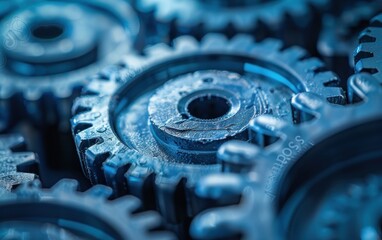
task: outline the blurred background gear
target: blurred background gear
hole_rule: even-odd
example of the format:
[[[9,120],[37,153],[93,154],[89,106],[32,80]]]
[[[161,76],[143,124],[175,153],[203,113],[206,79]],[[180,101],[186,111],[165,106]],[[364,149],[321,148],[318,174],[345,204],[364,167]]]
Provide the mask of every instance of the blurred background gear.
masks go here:
[[[7,132],[19,131],[27,137],[32,149],[39,154],[41,160],[48,170],[62,170],[67,172],[61,175],[56,171],[53,175],[48,171],[42,171],[41,176],[48,187],[61,178],[67,176],[75,177],[80,168],[76,159],[75,147],[70,132],[70,111],[73,100],[88,81],[90,76],[106,66],[116,63],[122,55],[132,51],[133,44],[138,40],[139,24],[138,18],[128,4],[119,0],[106,0],[54,1],[37,0],[19,2],[18,8],[8,12],[0,24],[1,39],[0,54],[1,63],[0,70],[0,131]]]
[[[10,191],[20,184],[28,182],[38,178],[37,174],[38,172],[38,157],[34,153],[28,152],[23,152],[25,149],[25,142],[23,138],[19,135],[0,135],[0,191],[5,190]]]
[[[313,93],[299,93],[293,98],[294,116],[298,119],[299,125],[293,125],[269,115],[260,116],[252,122],[250,128],[254,137],[252,141],[259,146],[234,141],[225,143],[218,152],[227,154],[230,149],[231,159],[221,158],[224,165],[232,167],[223,169],[220,179],[237,177],[235,185],[231,181],[223,181],[231,184],[222,184],[217,181],[209,185],[205,178],[200,184],[208,194],[216,199],[223,197],[233,199],[247,186],[252,186],[258,198],[248,205],[258,210],[250,212],[251,207],[240,210],[239,202],[227,202],[221,205],[215,203],[196,217],[191,226],[191,233],[197,239],[220,239],[225,233],[229,236],[252,236],[247,239],[258,239],[253,234],[266,229],[263,224],[269,228],[270,234],[264,235],[263,239],[365,239],[369,236],[375,236],[369,239],[376,239],[380,236],[379,223],[380,218],[379,203],[381,164],[381,134],[382,112],[380,106],[382,98],[382,88],[376,79],[367,74],[359,74],[351,77],[349,81],[349,101],[355,105],[343,106],[330,104]],[[266,207],[268,211],[261,211]],[[238,166],[242,166],[238,172]]]
[[[314,92],[335,103],[344,103],[344,97],[340,88],[336,87],[338,80],[335,74],[324,69],[322,62],[315,58],[310,58],[305,51],[298,47],[284,49],[279,41],[269,39],[257,44],[247,35],[238,35],[230,40],[219,34],[206,35],[200,42],[191,37],[185,36],[175,40],[172,47],[162,44],[147,49],[144,56],[130,54],[125,57],[124,63],[107,69],[93,79],[85,89],[83,95],[74,103],[72,124],[73,132],[84,172],[92,183],[107,184],[113,188],[117,196],[130,193],[141,198],[146,207],[158,209],[170,224],[185,224],[195,211],[189,209],[194,182],[202,176],[218,171],[221,167],[216,160],[216,151],[221,144],[232,139],[248,140],[247,127],[250,120],[260,115],[267,113],[292,122],[290,99],[297,92]]]
[[[356,72],[367,72],[375,76],[382,84],[382,73],[381,69],[382,55],[382,45],[381,41],[382,31],[382,13],[372,19],[368,27],[360,34],[359,39],[359,44],[355,51],[354,55],[354,59],[355,67]]]
[[[318,51],[330,69],[338,74],[343,81],[341,85],[342,87],[346,88],[346,80],[350,75],[354,73],[353,58],[353,52],[357,45],[358,35],[369,25],[369,20],[380,12],[382,12],[382,5],[379,1],[370,2],[360,1],[350,4],[346,1],[340,11],[333,14],[325,15],[323,19],[323,25],[317,45]]]
[[[247,33],[261,40],[268,37],[276,37],[281,39],[285,42],[286,46],[297,45],[302,46],[311,51],[315,52],[315,45],[321,25],[320,16],[324,9],[328,7],[330,1],[324,0],[273,0],[269,1],[261,0],[240,0],[236,1],[224,0],[134,0],[136,7],[142,16],[143,22],[148,25],[144,29],[156,33],[150,35],[155,37],[155,39],[148,39],[149,43],[168,42],[181,35],[191,35],[200,40],[206,33],[222,33],[229,37],[239,33]],[[304,33],[309,30],[309,34]]]
[[[121,240],[128,239],[174,239],[171,234],[157,229],[161,224],[161,220],[160,216],[153,212],[136,212],[139,207],[139,201],[133,197],[128,196],[112,201],[107,200],[111,193],[111,189],[107,187],[98,185],[91,188],[85,192],[77,192],[76,190],[78,183],[74,180],[63,179],[50,189],[41,189],[38,181],[22,185],[13,193],[5,194],[0,197],[0,239],[40,239],[44,240],[53,239],[96,239],[100,240],[109,239]]]

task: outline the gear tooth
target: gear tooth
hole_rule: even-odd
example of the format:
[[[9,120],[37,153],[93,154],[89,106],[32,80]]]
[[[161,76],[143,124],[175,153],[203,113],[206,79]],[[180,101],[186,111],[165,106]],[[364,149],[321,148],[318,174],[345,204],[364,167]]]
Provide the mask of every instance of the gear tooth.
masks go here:
[[[370,74],[364,73],[360,73],[354,75],[349,78],[348,87],[348,96],[350,102],[354,103],[363,100],[367,99],[368,97],[372,97],[376,95],[377,99],[373,101],[378,102],[379,96],[382,92],[380,84],[377,79],[376,79],[372,76]]]
[[[151,58],[154,59],[166,57],[166,56],[171,55],[172,52],[173,54],[173,50],[167,44],[161,43],[153,46],[151,46],[145,49],[144,52],[146,54]]]
[[[372,58],[374,57],[373,51],[374,53],[376,49],[374,49],[375,47],[373,42],[365,42],[367,43],[363,43],[358,46],[355,51],[354,60],[356,64],[360,61]],[[371,62],[371,64],[365,66],[365,68],[370,68],[370,66],[373,66],[373,62]]]
[[[114,80],[116,79],[112,79],[105,81],[104,79],[104,81],[96,79],[93,79],[86,87],[83,91],[84,91],[85,95],[94,95],[101,96],[110,95],[115,92],[118,87],[119,87],[119,83]],[[108,75],[109,78],[111,78],[111,75]],[[115,75],[114,73],[113,76]]]
[[[90,147],[95,144],[99,142],[102,142],[103,140],[96,132],[94,128],[95,127],[90,127],[77,133],[75,136],[75,142],[77,147],[80,152],[83,152]]]
[[[140,202],[136,197],[130,196],[123,196],[114,200],[110,201],[113,206],[115,206],[115,209],[119,209],[122,212],[126,214],[128,214],[134,212],[140,208],[141,207],[141,203]]]
[[[92,183],[99,183],[103,184],[106,182],[104,173],[103,172],[103,163],[109,158],[111,154],[109,146],[109,143],[105,143],[102,139],[102,141],[98,141],[93,145],[86,149],[85,154],[86,166],[91,173],[89,176]]]
[[[38,89],[37,87],[26,89],[23,93],[23,97],[26,101],[31,102],[37,102],[42,100],[43,94],[42,89]]]
[[[145,226],[146,229],[153,229],[157,227],[160,227],[162,223],[162,219],[156,212],[152,211],[145,211],[147,212],[139,213],[134,215],[134,221],[137,225],[144,226]]]
[[[254,39],[252,36],[245,34],[237,34],[239,35],[235,35],[230,41],[228,47],[229,49],[242,52],[248,52],[252,47],[254,43]]]
[[[237,204],[244,189],[248,183],[243,177],[236,174],[211,174],[204,177],[198,181],[195,187],[195,193],[199,198],[211,200],[212,199],[219,202],[223,205],[230,204]]]
[[[269,145],[277,141],[280,137],[282,133],[286,132],[288,128],[288,124],[284,121],[273,116],[269,115],[261,115],[250,122],[249,131],[249,138],[251,142],[253,142],[262,147]]]
[[[63,179],[58,182],[52,187],[52,191],[56,193],[61,193],[65,194],[69,192],[76,192],[78,188],[79,185],[77,181],[72,179]]]
[[[297,63],[297,68],[300,69],[304,69],[306,73],[311,72],[312,72],[315,74],[319,73],[323,71],[326,71],[326,69],[324,69],[324,65],[322,61],[317,58],[313,57],[311,58],[305,59]]]
[[[14,172],[12,173],[8,173],[7,175],[0,177],[0,189],[6,190],[6,192],[11,192],[14,187],[24,183],[32,182],[33,180],[37,180],[38,178],[35,174],[29,173],[18,172]]]
[[[136,165],[132,165],[126,173],[125,176],[124,174],[127,183],[127,187],[132,195],[136,196],[140,199],[142,199],[144,205],[148,207],[153,207],[155,204],[154,199],[149,199],[146,197],[154,195],[154,187],[155,175],[153,170],[148,167]]]
[[[131,159],[123,156],[116,155],[112,155],[111,157],[106,160],[103,164],[103,170],[106,183],[109,186],[111,186],[114,192],[114,195],[119,196],[120,196],[126,193],[127,189],[127,184],[125,179],[125,175],[131,166]],[[137,153],[130,151],[126,154],[132,156]]]
[[[217,155],[218,161],[222,164],[222,168],[224,172],[237,172],[237,173],[250,171],[255,164],[255,159],[258,154],[259,150],[256,146],[247,142],[235,140],[232,140],[221,145],[218,150]]]
[[[292,46],[282,51],[281,55],[282,59],[284,59],[287,61],[292,63],[295,62],[299,61],[299,60],[307,57],[308,56],[308,52],[302,48],[297,46]]]
[[[293,107],[293,114],[295,119],[298,119],[298,122],[302,122],[310,120],[318,115],[323,112],[326,108],[330,107],[328,102],[324,99],[321,97],[313,93],[308,92],[304,92],[298,94],[293,97],[291,102]]]
[[[78,115],[78,114],[90,111],[97,103],[98,100],[96,96],[83,96],[81,97],[76,99],[72,107],[72,115]]]
[[[372,35],[371,34],[372,30],[369,28],[361,32],[358,38],[359,42],[359,43],[364,44],[369,43],[376,42],[376,38]]]
[[[102,199],[106,199],[110,197],[112,193],[112,189],[109,187],[102,185],[94,185],[85,192],[88,195],[93,197]]]
[[[373,27],[382,28],[382,16],[380,15],[379,15],[375,17],[370,21],[370,26]]]
[[[11,150],[15,149],[24,148],[25,146],[25,141],[23,137],[21,135],[17,134],[11,134],[7,135],[1,135],[0,144],[0,150],[6,150],[11,149]]]
[[[367,58],[363,58],[357,61],[356,60],[355,67],[356,72],[367,72],[374,75],[374,74],[379,73],[379,70],[375,67],[374,63],[375,61],[372,57],[371,55],[367,54]],[[359,56],[360,52],[356,55]],[[364,53],[366,52],[361,52]],[[364,56],[366,55],[361,55]]]
[[[216,209],[207,210],[197,215],[192,222],[190,228],[190,233],[193,238],[198,239],[219,239],[232,237],[238,234],[237,229],[235,229],[236,221],[241,221],[235,218],[239,217],[237,212],[231,210],[227,208]]]
[[[174,43],[174,45],[175,49],[176,49],[183,52],[190,51],[194,51],[198,49],[199,48],[199,44],[197,40],[194,37],[190,36],[182,36],[177,38],[173,41]]]
[[[255,45],[255,46],[252,51],[255,55],[258,51],[265,52],[263,53],[267,52],[268,54],[271,52],[277,52],[277,53],[282,49],[283,45],[283,44],[280,40],[271,38],[267,38],[261,42]]]
[[[201,43],[201,49],[209,51],[210,50],[220,50],[225,48],[228,44],[228,40],[224,35],[220,34],[212,33],[208,33],[210,34],[205,35],[202,40]]]
[[[84,112],[74,116],[71,120],[74,131],[75,134],[82,131],[86,130],[88,128],[93,125],[94,116],[94,112],[90,111],[88,112]],[[86,128],[84,128],[80,126],[89,126]]]
[[[38,160],[37,160],[38,158],[36,154],[35,153],[26,152],[22,153],[13,153],[7,163],[13,164],[18,167],[16,169],[23,168],[22,166],[25,165],[26,168],[26,165],[35,164],[37,164]]]

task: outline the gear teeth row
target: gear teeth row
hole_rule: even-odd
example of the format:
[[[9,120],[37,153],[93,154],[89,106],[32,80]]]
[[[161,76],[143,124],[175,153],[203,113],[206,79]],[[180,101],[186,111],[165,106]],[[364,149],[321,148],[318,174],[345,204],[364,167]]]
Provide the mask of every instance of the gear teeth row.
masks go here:
[[[45,206],[56,205],[57,211],[53,209],[52,212],[43,212],[38,216],[33,216],[37,221],[40,216],[42,221],[52,221],[51,224],[56,224],[58,218],[62,221],[66,220],[85,225],[97,228],[105,234],[113,233],[112,239],[175,239],[173,235],[160,229],[162,222],[161,217],[152,211],[144,212],[138,212],[140,205],[139,200],[131,196],[126,196],[113,200],[108,200],[113,191],[110,188],[102,185],[96,185],[84,192],[77,192],[78,182],[74,180],[64,179],[56,183],[51,189],[42,189],[39,181],[35,181],[22,185],[13,193],[9,193],[0,197],[0,207],[2,215],[7,213],[7,206],[20,204],[20,208],[28,211],[17,211],[11,214],[16,218],[22,218],[32,212],[28,207],[33,208],[33,203],[39,203],[40,206]],[[96,221],[101,221],[108,226],[91,226],[94,224],[100,224]],[[65,208],[65,211],[60,211],[61,206]],[[94,211],[94,206],[97,206],[97,211]],[[7,219],[5,214],[2,218]],[[30,205],[25,204],[30,202]]]
[[[308,36],[294,37],[294,42],[289,35],[285,33],[284,29],[287,28],[291,32],[298,34],[312,26],[320,26],[319,15],[319,10],[323,10],[329,7],[329,1],[305,0],[301,0],[291,4],[289,0],[285,0],[269,3],[248,3],[242,6],[228,7],[221,6],[217,9],[210,6],[206,2],[200,1],[187,2],[150,0],[143,0],[133,4],[140,13],[144,23],[146,22],[151,24],[146,26],[147,30],[158,37],[148,40],[151,44],[164,41],[171,40],[179,36],[186,34],[192,35],[199,39],[205,34],[211,32],[217,32],[232,37],[236,34],[243,33],[254,35],[258,38],[263,38],[272,36],[283,39],[290,45],[296,44],[295,39],[300,39],[299,44],[310,47],[308,49],[314,49],[313,43],[317,39],[316,32]],[[151,23],[155,22],[154,27]]]
[[[360,34],[359,39],[359,44],[354,54],[355,70],[358,72],[367,72],[371,74],[375,77],[382,83],[381,67],[379,64],[382,58],[382,52],[380,51],[380,47],[382,44],[380,36],[382,36],[382,15],[378,15],[372,19],[368,27]]]
[[[25,145],[24,139],[19,135],[0,135],[0,189],[7,191],[10,191],[17,186],[23,183],[31,181],[37,178],[38,166],[38,160],[37,156],[33,153],[27,152],[20,152],[24,149]]]

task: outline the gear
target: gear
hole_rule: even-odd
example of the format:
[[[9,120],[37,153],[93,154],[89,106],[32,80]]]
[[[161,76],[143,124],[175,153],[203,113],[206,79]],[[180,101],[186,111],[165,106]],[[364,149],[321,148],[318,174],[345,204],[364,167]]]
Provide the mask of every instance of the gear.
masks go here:
[[[342,8],[342,12],[331,15],[327,15],[323,20],[323,25],[317,45],[318,51],[332,71],[333,71],[340,75],[341,79],[346,79],[354,72],[352,54],[357,44],[357,37],[362,30],[367,27],[370,19],[382,11],[382,5],[377,2],[365,2],[357,2],[349,5],[347,9]],[[346,83],[345,80],[341,86],[345,87]],[[347,1],[346,4],[350,4]]]
[[[349,167],[352,169],[342,169],[334,173],[336,176],[330,176],[330,187],[326,186],[325,191],[317,191],[318,187],[323,187],[323,184],[328,184],[329,179],[322,180],[322,183],[316,183],[305,196],[305,198],[295,212],[294,217],[296,223],[292,224],[289,231],[289,236],[294,236],[293,239],[304,239],[308,236],[313,239],[320,240],[336,239],[340,240],[353,239],[377,239],[381,238],[380,226],[379,222],[381,218],[381,168],[377,169],[370,169],[366,170],[364,165],[372,162],[362,162],[363,166],[359,165]],[[307,218],[306,214],[301,212],[308,208],[305,203],[310,203],[309,209],[313,207],[317,210]],[[313,200],[306,196],[316,190],[316,199]],[[350,177],[345,175],[344,170],[348,174],[353,175]],[[360,169],[364,170],[361,175],[358,171]]]
[[[154,28],[152,30],[159,39],[152,40],[152,42],[162,42],[169,36],[170,40],[184,34],[188,34],[196,37],[199,39],[209,32],[222,33],[230,37],[240,33],[248,33],[256,36],[257,40],[267,37],[275,37],[283,39],[287,45],[301,45],[309,49],[314,49],[318,33],[312,30],[319,29],[320,23],[319,12],[328,6],[330,1],[306,0],[274,0],[270,1],[258,0],[254,1],[250,0],[231,1],[227,0],[220,1],[214,0],[195,0],[191,1],[183,0],[140,0],[135,4],[138,11],[142,14],[143,22],[149,23],[147,28]],[[152,20],[158,23],[152,27]],[[309,34],[303,34],[309,30]]]
[[[0,191],[9,191],[20,184],[31,181],[37,178],[36,174],[38,169],[37,164],[37,157],[34,153],[24,152],[19,152],[24,146],[24,140],[21,136],[15,135],[0,135]]]
[[[78,89],[87,83],[87,77],[105,67],[118,61],[120,55],[128,52],[137,36],[139,25],[138,19],[127,3],[117,0],[99,0],[61,1],[36,0],[24,2],[14,11],[9,12],[0,25],[1,38],[0,55],[1,63],[0,80],[1,92],[0,90],[1,111],[5,117],[1,125],[3,129],[23,117],[29,118],[35,125],[44,126],[59,123],[61,129],[69,129],[68,123],[72,101],[78,93]],[[82,36],[86,31],[86,37]]]
[[[334,86],[338,80],[333,73],[325,71],[321,62],[316,59],[306,57],[306,52],[297,47],[282,50],[280,41],[269,39],[260,43],[254,43],[248,35],[239,35],[228,41],[223,35],[209,34],[200,43],[188,35],[175,40],[173,48],[162,44],[149,48],[146,57],[131,54],[127,56],[123,64],[109,68],[92,80],[82,96],[74,103],[72,125],[73,133],[84,171],[93,183],[105,183],[114,188],[116,196],[128,192],[140,197],[147,206],[158,208],[170,223],[182,222],[194,213],[185,212],[190,204],[190,194],[194,182],[202,176],[219,170],[221,166],[216,163],[216,150],[224,142],[231,139],[247,139],[246,129],[250,119],[267,112],[287,121],[292,119],[289,102],[294,92],[307,91],[314,92],[335,103],[344,103],[344,98],[341,89]]]
[[[139,202],[136,198],[129,196],[110,201],[107,200],[111,193],[111,189],[105,186],[98,185],[91,188],[85,192],[77,192],[76,190],[78,183],[74,180],[63,179],[50,189],[41,189],[38,181],[23,185],[14,192],[1,197],[0,202],[0,216],[1,220],[0,229],[0,235],[2,239],[14,239],[21,235],[29,239],[53,239],[65,239],[69,236],[75,239],[173,239],[172,234],[159,230],[154,230],[161,225],[161,218],[153,212],[135,213],[139,206]]]
[[[281,222],[281,239],[317,239],[330,230],[337,229],[337,225],[332,225],[333,221],[339,220],[338,216],[329,215],[319,210],[316,204],[320,204],[320,195],[328,191],[336,183],[333,179],[345,181],[355,176],[362,176],[381,173],[380,163],[382,134],[382,112],[380,106],[382,99],[382,89],[377,80],[368,74],[362,73],[351,77],[349,81],[349,99],[354,105],[345,106],[331,105],[313,93],[301,93],[295,96],[292,100],[295,121],[302,124],[292,125],[274,117],[263,115],[253,120],[250,127],[251,142],[257,145],[235,141],[226,143],[219,149],[220,157],[226,175],[230,173],[241,179],[250,178],[255,180],[246,181],[248,186],[256,182],[261,186],[256,190],[258,196],[263,195],[267,200],[252,203],[251,207],[237,212],[237,217],[226,217],[225,210],[235,206],[212,209],[203,212],[197,216],[191,226],[191,232],[194,237],[204,239],[214,239],[219,237],[222,222],[227,226],[234,224],[240,228],[225,234],[238,234],[251,236],[259,229],[256,224],[245,225],[260,215],[247,213],[252,209],[273,208],[269,205],[274,206],[275,210],[271,219],[279,218]],[[308,222],[313,219],[315,214],[326,218],[326,229],[309,228]],[[215,184],[210,186],[208,193],[227,193],[228,184]],[[326,239],[349,239],[349,225],[345,225],[345,235],[336,236],[328,235]],[[312,189],[312,185],[319,179],[325,178],[324,182]],[[235,192],[236,197],[244,187],[237,187],[243,184],[235,184],[236,188]],[[363,212],[366,221],[370,221],[370,212]],[[279,233],[274,223],[267,221],[274,226],[269,226],[274,232]],[[375,194],[376,188],[370,187],[366,193]],[[346,171],[345,166],[349,166],[353,172]],[[355,192],[356,197],[360,197],[361,192]],[[334,187],[336,195],[341,191]],[[236,203],[229,202],[224,205],[231,205]],[[323,223],[322,218],[315,223]],[[306,235],[301,236],[303,230]],[[216,222],[210,223],[214,218]],[[347,202],[353,207],[352,203]]]
[[[372,19],[370,22],[369,27],[362,32],[359,37],[359,44],[354,54],[355,68],[356,72],[367,72],[371,74],[375,77],[382,83],[382,69],[380,63],[382,60],[381,42],[382,30],[382,13]]]

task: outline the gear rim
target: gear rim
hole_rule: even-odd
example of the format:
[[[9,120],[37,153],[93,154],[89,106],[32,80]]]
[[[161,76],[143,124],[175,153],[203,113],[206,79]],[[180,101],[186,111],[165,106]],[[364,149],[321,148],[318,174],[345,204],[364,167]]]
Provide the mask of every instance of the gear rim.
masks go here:
[[[84,238],[99,239],[127,239],[134,238],[138,236],[143,239],[172,239],[172,235],[168,233],[159,231],[152,231],[161,224],[161,218],[153,212],[138,213],[134,213],[139,206],[139,202],[135,197],[128,196],[115,200],[107,200],[111,193],[110,188],[100,185],[94,186],[85,192],[80,192],[76,191],[78,184],[75,180],[63,179],[49,189],[42,189],[38,181],[23,185],[17,189],[15,193],[10,193],[1,197],[0,206],[3,210],[1,215],[2,223],[9,221],[15,221],[40,222],[38,221],[48,222],[75,234],[83,234]],[[37,212],[30,209],[46,208],[45,207],[52,210],[48,211]],[[100,206],[95,212],[92,204]],[[90,216],[92,218],[83,218],[84,215]]]
[[[166,61],[180,61],[173,56],[180,56],[186,60],[189,53],[200,51],[204,54],[210,52],[224,56],[221,51],[229,53],[252,46],[253,42],[248,36],[242,35],[230,40],[230,45],[227,49],[227,39],[221,35],[210,34],[206,36],[200,45],[193,38],[183,37],[175,40],[173,50],[165,45],[158,45],[148,49],[149,58],[142,59],[128,55],[123,64],[111,68],[102,73],[98,77],[103,76],[97,81],[93,81],[91,85],[87,88],[82,97],[77,100],[73,108],[73,113],[77,115],[72,120],[72,128],[79,154],[85,171],[93,182],[101,181],[112,187],[118,195],[126,191],[140,197],[148,205],[153,207],[157,205],[161,212],[166,214],[170,222],[177,222],[187,214],[180,211],[180,205],[187,204],[188,187],[193,181],[189,176],[187,185],[183,179],[192,173],[198,175],[191,178],[197,178],[205,173],[217,171],[219,167],[215,165],[191,166],[167,163],[165,168],[160,162],[156,163],[151,159],[146,157],[127,147],[116,136],[117,131],[111,120],[122,109],[118,102],[127,103],[121,97],[128,88],[118,88],[124,82],[153,86],[146,82],[130,80],[133,78],[138,79],[148,73],[147,69],[156,69],[164,67],[157,60]],[[269,40],[255,45],[254,53],[265,61],[264,57],[270,61],[266,56],[274,60],[280,58],[285,58],[292,62],[291,65],[280,63],[280,69],[288,69],[298,76],[304,75],[299,80],[308,77],[309,81],[299,81],[307,91],[317,91],[326,96],[327,99],[341,104],[344,100],[341,90],[335,87],[336,76],[322,68],[322,63],[313,58],[305,58],[305,52],[299,48],[293,48],[282,51],[279,41]],[[178,206],[169,206],[168,202],[174,198],[180,198]],[[269,53],[270,49],[274,49],[274,55],[262,55],[260,49]],[[200,56],[192,53],[190,56]],[[130,95],[130,99],[136,97]],[[290,56],[294,56],[293,61]]]

